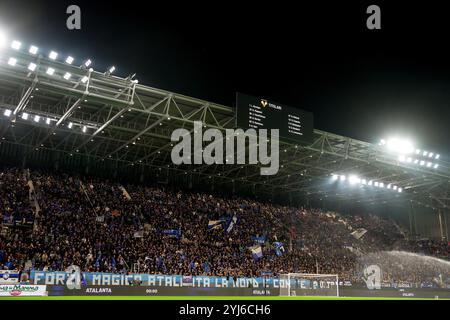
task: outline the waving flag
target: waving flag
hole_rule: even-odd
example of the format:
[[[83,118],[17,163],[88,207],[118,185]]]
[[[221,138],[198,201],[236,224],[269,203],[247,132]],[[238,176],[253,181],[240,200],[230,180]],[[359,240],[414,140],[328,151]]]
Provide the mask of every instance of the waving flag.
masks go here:
[[[275,242],[273,243],[275,250],[277,256],[281,256],[285,250],[283,244],[284,243],[279,242]]]
[[[208,225],[208,230],[213,229],[217,229],[222,227],[223,220],[209,220]]]
[[[234,226],[237,222],[237,217],[235,213],[232,218],[229,221],[228,225],[226,229],[227,234],[228,233],[232,230]]]
[[[254,245],[256,246],[249,247],[249,248],[252,253],[253,259],[257,260],[263,256],[262,249],[260,245]]]

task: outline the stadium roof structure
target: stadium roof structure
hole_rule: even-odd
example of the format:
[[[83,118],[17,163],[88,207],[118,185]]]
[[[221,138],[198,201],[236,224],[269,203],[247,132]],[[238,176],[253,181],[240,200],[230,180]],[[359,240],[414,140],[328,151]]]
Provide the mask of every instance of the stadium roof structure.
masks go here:
[[[450,202],[450,164],[441,158],[437,168],[398,160],[398,155],[387,151],[381,146],[315,129],[313,142],[302,146],[280,140],[280,170],[275,176],[261,176],[258,165],[173,165],[170,156],[173,144],[170,139],[173,129],[185,128],[193,132],[193,121],[201,121],[205,128],[216,128],[222,130],[235,127],[235,111],[233,107],[218,104],[139,84],[132,76],[124,78],[109,74],[95,71],[85,65],[77,66],[58,59],[56,54],[40,53],[38,48],[22,48],[17,42],[13,48],[0,48],[0,153],[2,157],[17,158],[25,162],[70,163],[91,170],[103,168],[113,173],[118,171],[142,174],[148,171],[164,172],[173,179],[187,179],[191,183],[230,188],[234,191],[251,190],[260,195],[286,194],[290,197],[301,197],[369,203],[376,203],[408,199],[429,208],[449,210]],[[358,184],[336,187],[333,183],[340,183],[340,175],[346,175],[348,180],[351,174],[359,176]],[[379,187],[372,191],[372,186],[361,184],[363,176],[365,182],[383,182],[384,188]]]

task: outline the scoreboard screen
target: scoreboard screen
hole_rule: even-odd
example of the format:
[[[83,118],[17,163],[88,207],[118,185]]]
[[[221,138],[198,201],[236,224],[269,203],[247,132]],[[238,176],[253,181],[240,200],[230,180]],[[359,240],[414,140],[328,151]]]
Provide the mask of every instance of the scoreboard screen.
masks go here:
[[[309,112],[284,105],[263,99],[258,98],[239,93],[236,93],[236,124],[238,128],[246,129],[250,128],[257,129],[279,129],[279,133],[280,139],[289,140],[292,142],[305,143],[311,143],[313,139],[313,114]]]

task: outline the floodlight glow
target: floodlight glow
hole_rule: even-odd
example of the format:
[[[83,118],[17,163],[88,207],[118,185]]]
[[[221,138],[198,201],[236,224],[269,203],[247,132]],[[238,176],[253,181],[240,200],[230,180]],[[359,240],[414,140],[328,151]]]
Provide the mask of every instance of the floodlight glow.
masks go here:
[[[358,179],[360,181],[358,177],[353,175],[349,177],[349,181],[351,185],[352,183],[352,185],[358,183]]]
[[[50,125],[51,119],[47,117],[46,122],[47,125]]]
[[[68,127],[70,130],[73,126],[73,124],[71,121],[68,125]]]
[[[20,44],[22,43],[16,40],[14,40],[13,42],[12,40],[11,48],[16,49],[14,50],[19,50],[22,44]]]
[[[391,184],[388,184],[387,187],[387,189],[391,189]]]
[[[35,122],[39,122],[40,118],[40,116],[39,115],[35,115],[34,120]]]
[[[404,162],[405,160],[405,156],[404,155],[400,155],[398,158],[400,162]]]
[[[68,56],[65,61],[67,64],[72,64],[74,60],[74,58],[70,56]]]
[[[334,180],[336,180],[340,177],[338,175],[334,174],[333,173],[332,178]]]
[[[345,181],[346,180],[346,176],[345,175],[341,175],[340,178],[341,181]]]
[[[369,181],[368,184],[370,186],[374,185],[373,184],[373,181]]]
[[[379,182],[379,187],[382,188],[384,188],[384,184],[382,181],[380,184]]]
[[[23,113],[22,115],[22,119],[25,120],[27,120],[29,116],[28,113]]]
[[[418,154],[422,151],[420,149],[416,149],[416,154]]]
[[[113,66],[109,69],[109,73],[113,73],[115,70],[116,69],[115,66]]]
[[[397,186],[395,184],[393,187],[393,190],[397,190]]]
[[[57,52],[53,51],[51,51],[49,55],[49,58],[53,60],[55,60],[57,58],[58,54]]]
[[[434,154],[432,153],[434,152],[430,152],[428,156],[431,158],[432,158]]]
[[[82,83],[86,83],[88,81],[88,77],[87,76],[83,76],[81,80]]]
[[[363,185],[366,185],[367,183],[366,179],[362,179],[361,182]]]
[[[68,72],[66,72],[63,77],[64,79],[69,80],[71,78],[71,74]]]
[[[89,67],[91,64],[92,62],[89,58],[88,60],[84,62],[84,66],[87,67]]]
[[[37,47],[33,45],[31,47],[30,45],[29,52],[29,53],[34,55],[37,54],[38,50],[38,47]]]
[[[10,59],[9,57],[8,63],[7,61],[8,65],[13,66],[15,66],[17,62],[17,59],[16,59],[12,57]]]
[[[412,162],[412,158],[410,157],[408,157],[407,160],[408,163],[411,163]]]
[[[431,167],[432,165],[431,161],[430,163],[429,161],[427,164],[427,167]]]
[[[427,156],[428,152],[426,151],[424,151],[423,154],[423,156]]]
[[[417,159],[415,159],[414,162],[416,164],[418,164],[419,160]]]
[[[30,63],[28,67],[29,70],[31,71],[35,71],[37,66],[35,63]]]
[[[440,155],[438,153],[435,158],[435,159],[439,159],[440,157]]]
[[[46,72],[48,75],[53,75],[55,71],[55,69],[54,69],[50,67],[49,67]]]
[[[378,181],[377,183],[376,181],[374,184],[375,187],[378,187],[379,185]]]
[[[7,118],[8,117],[11,115],[12,111],[10,109],[6,109],[4,112],[4,114]]]
[[[401,139],[395,138],[390,138],[392,139],[388,139],[387,143],[386,143],[388,150],[398,153],[403,154],[408,154],[413,152],[414,150],[413,144],[408,140]]]
[[[83,126],[82,131],[84,134],[86,132],[87,128],[86,126]]]
[[[425,165],[425,161],[421,160],[423,161],[420,161],[420,165],[422,166]]]
[[[434,167],[434,169],[437,169],[439,165],[437,164],[435,164]]]
[[[402,188],[398,188],[398,192],[400,193],[404,190]]]
[[[386,140],[385,139],[381,139],[380,144],[381,145],[385,145],[386,144]]]

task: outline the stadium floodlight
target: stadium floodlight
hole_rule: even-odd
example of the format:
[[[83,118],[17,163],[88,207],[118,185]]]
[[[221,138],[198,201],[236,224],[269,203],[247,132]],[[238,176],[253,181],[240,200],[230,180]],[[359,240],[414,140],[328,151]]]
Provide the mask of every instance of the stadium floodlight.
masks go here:
[[[422,166],[425,165],[425,161],[421,160],[423,161],[420,161],[420,165]]]
[[[434,154],[433,152],[430,152],[428,156],[430,157],[428,158],[432,158]]]
[[[27,113],[23,113],[22,115],[22,119],[25,120],[27,120],[29,116],[29,114]]]
[[[395,138],[391,138],[387,140],[386,145],[388,149],[388,150],[401,154],[408,154],[413,152],[415,148],[414,147],[411,141],[404,139]]]
[[[384,184],[382,181],[380,184],[379,182],[379,187],[382,188],[384,188]]]
[[[332,176],[332,180],[338,180],[339,176],[337,174],[333,174]]]
[[[85,61],[84,64],[85,67],[89,67],[92,63],[93,62],[89,59]]]
[[[116,66],[111,66],[108,71],[109,71],[110,74],[114,72],[116,68],[114,67]]]
[[[66,72],[63,77],[64,79],[69,80],[71,78],[71,74],[68,72]]]
[[[54,51],[51,51],[49,55],[49,58],[53,60],[57,60],[56,59],[58,55],[58,53]]]
[[[19,50],[22,44],[20,44],[22,43],[16,40],[14,40],[13,42],[12,40],[11,47],[12,48],[16,50]]]
[[[345,181],[346,180],[346,176],[345,175],[341,175],[340,178],[341,181]]]
[[[68,56],[65,61],[67,64],[72,64],[74,60],[74,58],[70,56]]]
[[[10,109],[6,109],[4,112],[4,114],[6,117],[10,117],[10,116],[12,112]]]
[[[402,188],[398,188],[398,192],[401,193],[402,193],[403,189]]]
[[[437,164],[436,164],[434,165],[434,169],[436,169],[440,166]]]
[[[385,145],[386,144],[386,140],[385,139],[381,139],[379,145]]]
[[[83,126],[82,131],[84,134],[87,130],[87,127],[85,126]]]
[[[435,157],[435,159],[439,159],[440,158],[440,154],[437,154]]]
[[[35,115],[34,120],[35,122],[39,122],[40,118],[40,116],[39,115]]]
[[[419,162],[418,158],[417,160],[416,158],[414,161],[414,164],[418,164]]]
[[[373,185],[373,181],[371,179],[368,183],[369,186],[372,186]]]
[[[393,186],[393,190],[397,190],[398,187],[395,185]]]
[[[349,178],[349,182],[351,185],[356,184],[360,182],[360,180],[357,176],[353,175],[352,174]]]
[[[33,45],[31,45],[29,49],[29,53],[34,55],[37,54],[38,50],[38,47],[37,47]]]
[[[53,75],[55,73],[55,69],[54,69],[50,67],[49,67],[46,72],[48,75]]]
[[[87,82],[89,78],[87,76],[83,76],[81,80],[82,83],[86,83]]]
[[[409,163],[413,162],[412,161],[412,158],[410,157],[408,157],[406,161]]]
[[[9,64],[7,65],[14,66],[15,66],[17,62],[17,59],[16,59],[12,57],[10,57],[7,63]]]
[[[366,179],[361,179],[361,184],[366,185],[367,183]]]
[[[427,156],[428,154],[428,152],[427,151],[423,151],[423,156]]]
[[[391,189],[391,184],[388,184],[387,187],[387,189]]]
[[[378,182],[374,182],[374,186],[377,187],[379,187],[379,183]]]
[[[416,154],[420,154],[421,150],[420,149],[416,149]]]
[[[70,130],[73,126],[73,123],[71,122],[69,122],[68,127]]]
[[[47,125],[50,125],[51,119],[47,117],[46,122]]]
[[[29,70],[31,71],[35,71],[37,66],[35,63],[30,63],[28,67]]]
[[[427,164],[427,167],[431,167],[432,165],[431,161],[430,163],[429,161]]]
[[[399,159],[400,162],[405,162],[406,158],[405,159],[405,155],[399,155],[398,159]]]

